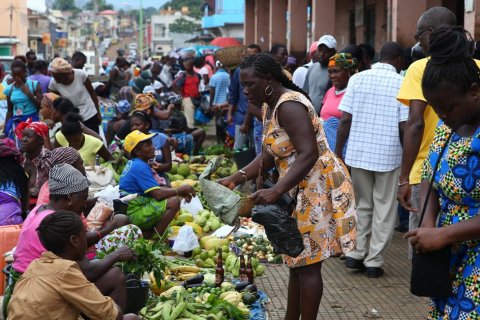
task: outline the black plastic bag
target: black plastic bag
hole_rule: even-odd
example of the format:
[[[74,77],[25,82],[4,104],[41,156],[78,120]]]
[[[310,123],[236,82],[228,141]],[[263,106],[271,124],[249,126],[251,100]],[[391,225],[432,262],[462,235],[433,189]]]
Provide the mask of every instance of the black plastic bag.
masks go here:
[[[296,220],[291,215],[291,210],[286,209],[285,204],[270,204],[268,205],[258,205],[253,208],[252,213],[252,220],[255,222],[264,226],[267,237],[271,243],[275,254],[285,254],[294,258],[299,256],[304,249],[303,239],[298,229]]]

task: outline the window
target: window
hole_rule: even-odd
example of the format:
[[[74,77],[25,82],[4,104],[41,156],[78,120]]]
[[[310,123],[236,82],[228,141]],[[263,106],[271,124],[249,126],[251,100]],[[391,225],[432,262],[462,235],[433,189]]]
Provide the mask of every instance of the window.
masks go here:
[[[215,13],[217,13],[218,14],[223,12],[223,0],[216,0],[215,3]]]
[[[166,28],[165,24],[156,24],[155,23],[154,28],[153,36],[157,38],[161,38],[166,37]]]

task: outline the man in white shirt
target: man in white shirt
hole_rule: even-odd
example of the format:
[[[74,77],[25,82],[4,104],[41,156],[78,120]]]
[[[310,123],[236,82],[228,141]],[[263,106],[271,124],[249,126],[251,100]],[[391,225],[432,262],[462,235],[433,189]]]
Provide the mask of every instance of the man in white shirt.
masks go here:
[[[344,146],[348,138],[345,163],[350,166],[357,207],[357,246],[355,250],[346,254],[347,258],[345,262],[346,267],[355,269],[366,270],[368,278],[376,278],[383,275],[383,254],[392,237],[397,217],[397,206],[396,195],[398,187],[397,183],[400,171],[402,151],[401,137],[403,137],[403,129],[408,116],[408,108],[395,99],[403,79],[398,73],[403,67],[403,49],[398,43],[390,42],[383,46],[380,53],[380,62],[372,66],[372,69],[358,73],[350,78],[346,92],[339,106],[343,113],[337,135],[336,153],[341,159]]]
[[[319,54],[317,50],[318,45],[318,41],[316,41],[311,45],[308,56],[307,58],[311,60],[306,64],[303,65],[295,70],[292,77],[292,81],[300,88],[303,88],[306,77],[308,70],[309,67],[314,63],[318,62],[319,60]]]

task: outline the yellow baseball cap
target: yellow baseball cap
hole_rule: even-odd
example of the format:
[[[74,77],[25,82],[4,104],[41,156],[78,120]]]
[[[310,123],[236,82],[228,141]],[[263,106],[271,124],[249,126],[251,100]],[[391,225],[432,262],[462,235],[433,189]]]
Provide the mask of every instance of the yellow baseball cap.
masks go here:
[[[151,139],[157,135],[157,133],[147,134],[142,133],[138,130],[134,130],[134,131],[127,135],[125,139],[124,145],[124,149],[128,152],[131,153],[136,146],[141,142]]]

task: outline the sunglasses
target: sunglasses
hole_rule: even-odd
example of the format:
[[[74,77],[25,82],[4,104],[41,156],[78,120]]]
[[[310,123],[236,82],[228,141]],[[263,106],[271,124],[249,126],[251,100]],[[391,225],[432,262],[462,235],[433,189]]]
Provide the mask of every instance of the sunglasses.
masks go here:
[[[428,27],[418,32],[414,35],[415,40],[418,42],[422,34],[426,32],[427,31],[432,31],[433,29],[432,27]]]

